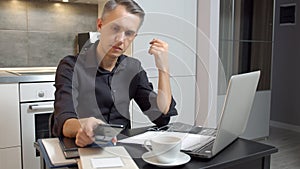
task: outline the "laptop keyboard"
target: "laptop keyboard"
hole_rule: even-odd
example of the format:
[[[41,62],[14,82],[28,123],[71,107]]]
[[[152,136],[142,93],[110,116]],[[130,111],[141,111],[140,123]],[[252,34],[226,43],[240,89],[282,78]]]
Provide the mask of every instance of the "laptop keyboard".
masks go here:
[[[193,149],[192,152],[197,154],[200,153],[201,153],[207,150],[211,150],[212,148],[212,146],[214,142],[214,140],[212,140],[205,145],[204,146]]]
[[[217,130],[213,128],[203,128],[198,134],[202,135],[211,136],[215,137],[216,136],[216,132]]]

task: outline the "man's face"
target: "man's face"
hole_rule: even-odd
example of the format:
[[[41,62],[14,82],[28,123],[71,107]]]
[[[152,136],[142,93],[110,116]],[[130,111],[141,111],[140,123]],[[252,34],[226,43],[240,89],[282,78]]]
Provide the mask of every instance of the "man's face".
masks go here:
[[[141,20],[140,20],[139,16],[132,14],[128,13],[125,8],[126,7],[120,6],[119,5],[116,9],[108,13],[104,16],[102,20],[98,19],[98,30],[100,30],[100,40],[99,45],[100,49],[99,49],[101,53],[99,54],[115,57],[117,57],[124,53],[134,39],[136,35],[140,25]]]

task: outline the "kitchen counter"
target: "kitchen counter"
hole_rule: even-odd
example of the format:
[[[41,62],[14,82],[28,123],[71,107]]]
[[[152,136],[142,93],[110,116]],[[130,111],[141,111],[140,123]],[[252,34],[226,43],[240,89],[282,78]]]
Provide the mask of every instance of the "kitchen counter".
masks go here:
[[[0,83],[12,83],[31,82],[54,81],[55,79],[55,72],[56,68],[54,67],[34,67],[30,68],[0,68]]]

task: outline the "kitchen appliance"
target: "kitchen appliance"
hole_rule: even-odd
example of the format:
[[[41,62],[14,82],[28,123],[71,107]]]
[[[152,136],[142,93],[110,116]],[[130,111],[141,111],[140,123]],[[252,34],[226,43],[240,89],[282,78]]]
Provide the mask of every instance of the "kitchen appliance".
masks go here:
[[[84,33],[78,33],[78,51],[80,52],[87,41],[89,40],[90,43],[94,43],[99,39],[100,35],[100,33],[98,32],[88,32]]]
[[[4,70],[5,72],[10,73],[14,75],[21,76],[25,76],[32,75],[30,76],[37,75],[51,75],[55,74],[56,70],[56,67],[21,67],[17,68],[0,68],[0,70]]]
[[[20,103],[21,123],[22,153],[23,169],[40,169],[40,160],[39,153],[34,147],[34,143],[38,139],[45,138],[49,138],[49,129],[48,122],[49,116],[53,113],[54,107],[54,93],[55,89],[54,86],[54,82],[37,82],[33,83],[19,83],[20,97]]]

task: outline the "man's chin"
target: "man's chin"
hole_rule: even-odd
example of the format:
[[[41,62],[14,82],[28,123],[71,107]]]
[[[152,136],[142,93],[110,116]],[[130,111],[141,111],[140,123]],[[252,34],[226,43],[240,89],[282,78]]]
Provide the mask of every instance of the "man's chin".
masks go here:
[[[121,55],[123,54],[121,53],[109,53],[105,56],[109,56],[111,58],[117,58]]]
[[[119,56],[123,54],[123,52],[119,51],[111,51],[107,53],[108,56],[109,54],[109,56],[118,58]]]

